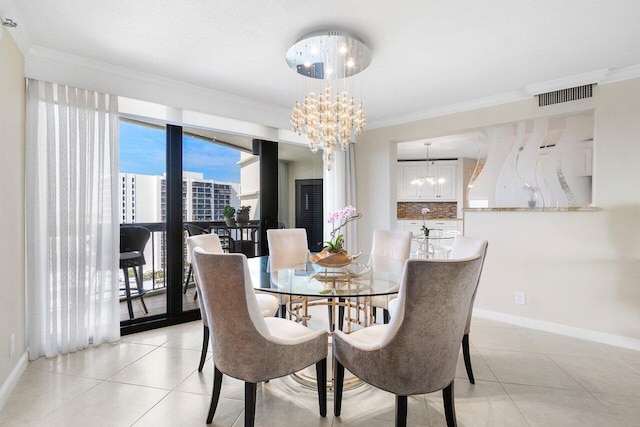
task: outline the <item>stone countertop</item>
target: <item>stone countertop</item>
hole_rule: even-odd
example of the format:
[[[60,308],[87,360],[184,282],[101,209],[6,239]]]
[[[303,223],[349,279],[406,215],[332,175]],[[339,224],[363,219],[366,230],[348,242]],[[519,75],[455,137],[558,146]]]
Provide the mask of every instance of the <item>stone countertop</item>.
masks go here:
[[[467,208],[463,209],[463,212],[595,212],[601,209],[597,207],[546,207],[536,208],[514,207],[495,207],[493,208]]]
[[[426,218],[425,221],[462,221],[462,218]],[[423,220],[423,218],[421,217],[413,217],[409,218],[397,218],[397,220]]]

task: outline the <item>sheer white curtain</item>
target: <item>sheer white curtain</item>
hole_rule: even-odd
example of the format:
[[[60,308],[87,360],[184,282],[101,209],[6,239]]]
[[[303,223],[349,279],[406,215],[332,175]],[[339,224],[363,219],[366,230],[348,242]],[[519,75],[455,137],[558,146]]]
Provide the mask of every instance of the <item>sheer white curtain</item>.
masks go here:
[[[26,195],[27,221],[27,311],[29,358],[33,360],[41,356],[52,357],[106,342],[119,340],[119,292],[118,288],[119,226],[117,213],[118,155],[118,131],[117,98],[110,95],[29,79],[27,102]]]
[[[327,171],[325,165],[324,174],[324,223],[328,225],[325,228],[325,241],[330,239],[331,226],[327,222],[330,213],[340,210],[349,205],[356,207],[358,213],[367,214],[359,211],[356,200],[355,157],[354,143],[350,143],[346,152],[339,149],[335,151],[335,160],[333,165],[331,171]],[[357,243],[357,221],[352,221],[345,226],[341,231],[344,235],[346,249],[349,253],[354,254],[358,252]]]

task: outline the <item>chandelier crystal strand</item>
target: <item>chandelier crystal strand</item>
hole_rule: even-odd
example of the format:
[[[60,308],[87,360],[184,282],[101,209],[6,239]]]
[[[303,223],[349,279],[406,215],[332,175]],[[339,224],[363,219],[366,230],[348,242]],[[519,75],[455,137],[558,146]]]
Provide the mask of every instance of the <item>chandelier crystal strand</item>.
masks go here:
[[[297,100],[293,108],[290,121],[294,131],[300,135],[306,133],[308,143],[312,152],[316,152],[320,148],[325,151],[323,158],[329,171],[335,159],[334,149],[339,143],[342,151],[346,151],[350,142],[354,140],[356,136],[362,133],[366,124],[366,115],[362,102],[356,106],[354,99],[349,97],[346,91],[333,97],[331,90],[331,85],[327,84],[323,93],[316,97],[314,92],[309,93],[303,100],[301,105]]]

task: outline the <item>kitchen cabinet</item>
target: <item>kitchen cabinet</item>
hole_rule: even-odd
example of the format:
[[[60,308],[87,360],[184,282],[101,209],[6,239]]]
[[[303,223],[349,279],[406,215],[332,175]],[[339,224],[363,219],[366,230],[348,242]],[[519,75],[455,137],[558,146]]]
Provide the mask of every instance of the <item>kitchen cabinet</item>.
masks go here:
[[[457,231],[462,232],[462,220],[450,219],[446,219],[442,220],[428,220],[424,222],[424,225],[431,230],[442,230],[443,232],[450,231]],[[423,225],[423,220],[397,220],[397,230],[411,231],[415,235],[422,234],[421,228]]]
[[[457,201],[457,162],[455,161],[430,161],[428,168],[425,162],[404,162],[398,164],[398,201]],[[428,174],[439,180],[432,184],[426,181],[420,184],[412,183]]]

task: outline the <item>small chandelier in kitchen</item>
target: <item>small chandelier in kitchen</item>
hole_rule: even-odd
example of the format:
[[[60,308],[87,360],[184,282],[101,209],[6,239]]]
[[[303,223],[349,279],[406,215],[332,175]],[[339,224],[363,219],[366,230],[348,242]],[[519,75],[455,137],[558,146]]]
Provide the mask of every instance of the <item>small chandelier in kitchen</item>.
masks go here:
[[[309,92],[301,102],[296,101],[291,116],[291,125],[298,134],[306,133],[308,143],[312,152],[316,152],[319,148],[324,151],[323,160],[330,171],[335,158],[334,151],[338,144],[344,152],[350,143],[355,141],[355,136],[362,133],[366,124],[366,114],[362,103],[357,104],[353,97],[348,95],[347,84],[351,77],[363,71],[371,61],[371,51],[361,40],[350,34],[338,31],[320,31],[303,36],[287,51],[286,58],[288,65],[299,74],[312,79],[328,81],[323,89]],[[332,81],[338,89],[336,95],[332,93]]]
[[[435,185],[436,183],[441,184],[445,183],[446,181],[444,177],[436,177],[430,173],[429,166],[429,148],[431,145],[430,141],[423,144],[427,147],[427,155],[426,164],[427,162],[426,172],[424,176],[415,179],[411,181],[411,185],[422,185],[428,183],[431,185]]]

